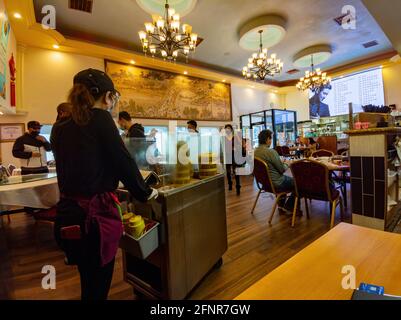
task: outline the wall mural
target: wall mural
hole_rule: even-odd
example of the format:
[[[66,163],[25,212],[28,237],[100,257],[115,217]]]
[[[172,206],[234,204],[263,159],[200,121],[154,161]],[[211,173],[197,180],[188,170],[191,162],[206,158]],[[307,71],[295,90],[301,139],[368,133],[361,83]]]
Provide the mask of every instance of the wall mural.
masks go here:
[[[106,72],[113,80],[117,89],[121,93],[121,97],[119,105],[119,111],[127,111],[132,117],[137,118],[180,120],[185,120],[192,119],[200,121],[232,121],[231,88],[228,84],[181,75],[163,71],[150,69],[112,62],[106,60]]]

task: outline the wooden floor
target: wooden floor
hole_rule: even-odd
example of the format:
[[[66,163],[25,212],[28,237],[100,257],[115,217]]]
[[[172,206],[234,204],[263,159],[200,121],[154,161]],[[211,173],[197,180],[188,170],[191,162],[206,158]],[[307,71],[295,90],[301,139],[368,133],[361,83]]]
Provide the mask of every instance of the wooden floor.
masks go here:
[[[198,286],[188,298],[193,299],[232,299],[304,248],[329,230],[329,205],[324,203],[313,201],[311,211],[311,219],[307,220],[305,216],[297,219],[295,228],[290,228],[291,217],[275,215],[272,227],[266,223],[274,201],[267,195],[261,196],[253,217],[250,212],[257,193],[256,189],[251,178],[243,178],[242,196],[236,196],[235,192],[227,192],[228,250],[224,257],[224,263],[221,269],[212,271]],[[80,299],[80,284],[77,269],[65,265],[63,259],[63,253],[59,251],[53,239],[52,230],[45,226],[41,229],[40,238],[40,246],[36,249],[32,218],[23,214],[12,216],[12,222],[8,225],[6,217],[0,225],[0,299],[31,299],[35,300],[72,299]],[[109,298],[113,300],[118,299],[134,299],[132,288],[122,280],[122,262],[120,252],[116,264],[112,287]],[[53,265],[57,271],[57,290],[44,291],[41,287],[42,275],[41,270],[44,265]],[[348,209],[345,216],[345,222],[350,222],[350,214]],[[335,223],[339,223],[339,211]]]

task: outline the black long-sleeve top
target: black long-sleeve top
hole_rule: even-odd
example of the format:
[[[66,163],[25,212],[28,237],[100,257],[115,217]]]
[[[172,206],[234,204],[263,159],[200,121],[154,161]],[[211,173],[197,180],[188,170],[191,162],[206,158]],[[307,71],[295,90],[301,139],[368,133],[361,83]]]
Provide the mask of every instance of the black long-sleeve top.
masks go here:
[[[79,196],[90,197],[99,193],[116,191],[120,180],[134,197],[140,201],[146,202],[152,191],[145,183],[140,173],[136,163],[127,150],[120,136],[117,128],[109,112],[93,108],[91,121],[85,126],[78,126],[72,119],[56,124],[52,129],[51,141],[56,162],[59,187],[61,193],[67,196]]]
[[[20,159],[30,159],[32,156],[32,152],[25,152],[25,149],[24,145],[34,146],[39,148],[43,147],[48,152],[52,151],[52,148],[50,143],[46,141],[47,142],[43,142],[38,140],[34,137],[28,133],[25,133],[25,134],[16,140],[13,146],[13,148],[12,152],[14,157]]]

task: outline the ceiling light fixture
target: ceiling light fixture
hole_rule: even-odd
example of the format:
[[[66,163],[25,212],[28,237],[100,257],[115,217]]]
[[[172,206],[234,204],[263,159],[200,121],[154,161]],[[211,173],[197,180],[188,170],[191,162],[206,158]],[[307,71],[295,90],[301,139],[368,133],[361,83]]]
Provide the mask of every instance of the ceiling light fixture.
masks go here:
[[[257,31],[260,35],[260,48],[258,53],[254,53],[251,58],[248,59],[248,65],[243,68],[243,76],[247,79],[261,80],[262,81],[266,79],[266,77],[275,75],[281,73],[284,64],[278,59],[276,54],[272,54],[269,58],[267,48],[263,48],[263,42],[262,38],[263,30]]]
[[[22,19],[22,15],[21,14],[17,12],[18,13],[14,13],[14,18],[18,19]]]
[[[131,59],[130,64],[134,64],[133,65],[137,63],[133,60],[132,61]]]
[[[58,49],[60,49],[60,46],[56,44],[55,45],[54,43],[53,48],[57,50]]]
[[[175,61],[178,57],[179,54],[183,54],[188,59],[189,54],[195,51],[198,41],[198,35],[192,32],[192,26],[185,24],[181,25],[180,16],[174,9],[169,7],[168,0],[166,0],[165,9],[165,16],[161,17],[157,15],[152,15],[153,21],[145,23],[146,32],[140,30],[139,35],[145,54],[149,52],[154,57],[158,51],[164,60]]]
[[[314,66],[313,53],[311,56],[311,72],[306,70],[305,77],[301,78],[296,87],[301,91],[311,90],[314,94],[315,93],[323,87],[329,85],[331,82],[331,78],[327,77],[327,73],[321,71],[321,69],[319,68],[315,70]]]
[[[184,75],[188,75],[188,72],[186,71],[184,71]]]

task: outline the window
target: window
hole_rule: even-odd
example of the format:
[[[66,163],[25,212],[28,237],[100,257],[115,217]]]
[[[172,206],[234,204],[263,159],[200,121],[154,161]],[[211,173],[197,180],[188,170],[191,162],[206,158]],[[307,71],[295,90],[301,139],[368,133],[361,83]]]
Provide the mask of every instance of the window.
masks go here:
[[[199,130],[201,137],[201,153],[214,153],[217,155],[221,154],[220,153],[220,147],[221,145],[220,132],[219,128],[215,127],[201,127]]]
[[[50,141],[50,139],[52,128],[54,126],[50,125],[43,125],[41,131],[41,135],[46,138],[47,141]],[[54,161],[54,157],[53,152],[47,152],[47,162]]]

